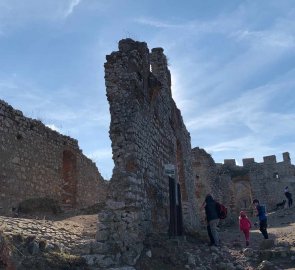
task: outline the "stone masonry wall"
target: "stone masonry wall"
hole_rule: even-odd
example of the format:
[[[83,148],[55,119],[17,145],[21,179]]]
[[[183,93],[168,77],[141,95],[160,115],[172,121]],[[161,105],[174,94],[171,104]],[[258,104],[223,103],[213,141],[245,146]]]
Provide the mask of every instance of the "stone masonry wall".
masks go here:
[[[0,211],[1,214],[9,214],[12,207],[16,207],[18,203],[26,199],[40,197],[48,197],[56,200],[64,206],[71,207],[83,207],[91,205],[104,200],[106,195],[106,184],[92,161],[83,155],[76,140],[58,133],[48,128],[39,121],[27,118],[19,111],[14,109],[5,102],[0,100]]]
[[[289,153],[283,153],[283,162],[277,162],[274,155],[264,157],[263,163],[256,163],[254,158],[243,159],[243,166],[237,166],[234,159],[228,159],[224,160],[224,164],[216,164],[210,155],[204,150],[197,147],[192,150],[193,168],[195,179],[196,193],[196,197],[199,205],[201,205],[207,193],[211,193],[217,200],[227,206],[229,211],[228,220],[236,221],[238,215],[241,210],[252,212],[252,202],[254,198],[259,199],[262,204],[266,205],[267,209],[274,209],[277,203],[281,202],[285,199],[284,188],[288,185],[290,190],[294,195],[295,189],[295,166],[291,164]],[[198,215],[203,216],[202,211],[198,211]]]
[[[126,39],[119,42],[119,50],[107,56],[107,61],[105,65],[105,76],[108,100],[110,105],[111,120],[110,135],[115,166],[110,184],[110,192],[105,210],[98,214],[99,221],[97,235],[97,241],[104,243],[112,243],[120,248],[120,253],[115,256],[113,248],[110,252],[114,254],[112,260],[119,259],[128,264],[134,264],[143,247],[143,241],[148,233],[167,233],[169,228],[169,185],[168,178],[164,173],[164,164],[175,164],[177,170],[176,177],[180,184],[182,199],[184,228],[188,231],[195,229],[197,225],[196,210],[196,201],[194,195],[194,184],[192,174],[190,136],[184,125],[181,115],[174,102],[171,95],[171,77],[167,65],[167,61],[162,48],[156,48],[149,52],[146,43]]]
[[[283,162],[276,162],[276,156],[270,156],[264,157],[264,162],[260,163],[256,163],[253,158],[253,162],[245,164],[244,167],[249,169],[249,176],[251,183],[253,195],[254,199],[254,197],[260,200],[260,202],[266,205],[269,210],[275,208],[276,204],[283,201],[284,199],[286,200],[284,193],[284,187],[289,186],[290,191],[294,197],[295,191],[295,166],[291,164],[291,160],[288,152],[283,153]]]
[[[231,221],[234,214],[233,199],[234,201],[234,185],[230,176],[225,170],[223,166],[215,163],[212,157],[203,149],[196,147],[192,149],[193,168],[193,172],[195,179],[195,194],[197,199],[198,207],[198,215],[202,221],[203,225],[205,224],[204,219],[205,216],[204,209],[200,207],[203,203],[207,194],[211,194],[215,200],[225,205],[228,209],[228,218],[224,221]]]

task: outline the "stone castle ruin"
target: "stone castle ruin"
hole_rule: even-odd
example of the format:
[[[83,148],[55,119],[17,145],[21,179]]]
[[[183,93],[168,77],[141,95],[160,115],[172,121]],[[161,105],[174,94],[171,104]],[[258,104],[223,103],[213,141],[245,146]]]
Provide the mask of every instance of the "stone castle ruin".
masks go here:
[[[47,127],[39,121],[27,118],[19,111],[14,109],[6,103],[0,100],[0,139],[1,143],[0,148],[0,214],[3,215],[11,213],[11,208],[16,207],[21,202],[27,199],[39,197],[55,199],[63,208],[80,208],[92,205],[104,199],[107,185],[104,181],[93,162],[85,156],[79,148],[77,141],[66,136],[61,135]]]
[[[49,197],[59,202],[63,209],[77,209],[100,203],[99,207],[95,249],[97,264],[105,266],[122,264],[134,265],[144,248],[144,242],[150,234],[169,234],[173,236],[196,232],[201,226],[202,212],[200,207],[209,192],[219,201],[229,208],[229,220],[236,220],[237,214],[241,209],[250,210],[252,198],[258,198],[270,208],[283,199],[283,190],[286,185],[295,190],[295,168],[292,164],[288,153],[283,154],[284,162],[276,162],[275,156],[264,157],[264,163],[257,163],[252,159],[243,159],[243,166],[237,166],[234,160],[225,160],[223,164],[215,163],[211,156],[204,150],[199,148],[192,149],[190,135],[185,126],[181,114],[172,97],[171,90],[171,76],[162,47],[149,50],[146,43],[123,38],[119,43],[119,50],[106,56],[105,71],[105,82],[111,117],[110,134],[114,164],[113,175],[110,181],[104,181],[93,162],[83,155],[76,140],[60,134],[50,129],[38,121],[24,117],[20,111],[15,110],[5,102],[0,101],[0,186],[0,215],[9,215],[11,209],[26,199]],[[172,177],[165,175],[164,167],[168,164],[174,165],[175,171]],[[274,194],[274,190],[281,191]]]
[[[126,39],[119,42],[119,50],[106,57],[105,74],[108,101],[110,105],[111,121],[110,132],[115,166],[112,178],[110,182],[110,192],[107,199],[105,210],[98,214],[99,221],[98,225],[97,240],[102,243],[115,243],[123,252],[122,260],[129,264],[134,264],[134,260],[138,258],[143,248],[143,241],[149,233],[167,233],[169,229],[170,216],[169,195],[169,178],[164,173],[164,164],[174,164],[176,168],[176,178],[179,183],[182,207],[183,226],[186,231],[196,230],[198,223],[196,212],[197,205],[194,193],[194,183],[192,175],[191,150],[190,136],[183,122],[180,112],[172,98],[171,91],[171,77],[167,65],[167,60],[162,48],[155,48],[150,52],[146,43]]]
[[[196,196],[199,204],[204,201],[206,194],[211,193],[218,200],[227,206],[229,211],[229,218],[235,219],[241,210],[252,212],[252,202],[254,198],[258,198],[262,204],[266,206],[268,210],[274,209],[278,203],[285,199],[284,193],[284,189],[287,185],[291,190],[295,190],[295,166],[291,164],[290,156],[288,152],[283,153],[283,162],[277,162],[275,155],[263,157],[263,162],[259,163],[255,162],[254,158],[243,159],[243,166],[237,166],[234,159],[226,159],[223,164],[215,163],[211,156],[205,150],[198,148],[192,149],[193,167],[196,185]]]

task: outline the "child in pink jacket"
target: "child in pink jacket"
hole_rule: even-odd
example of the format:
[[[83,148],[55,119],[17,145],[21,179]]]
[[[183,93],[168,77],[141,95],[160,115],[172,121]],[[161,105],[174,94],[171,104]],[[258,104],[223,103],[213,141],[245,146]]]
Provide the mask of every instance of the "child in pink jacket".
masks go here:
[[[239,222],[240,230],[244,233],[246,242],[246,246],[249,246],[249,241],[250,233],[251,223],[247,216],[246,216],[245,212],[241,211],[240,214],[239,218]]]

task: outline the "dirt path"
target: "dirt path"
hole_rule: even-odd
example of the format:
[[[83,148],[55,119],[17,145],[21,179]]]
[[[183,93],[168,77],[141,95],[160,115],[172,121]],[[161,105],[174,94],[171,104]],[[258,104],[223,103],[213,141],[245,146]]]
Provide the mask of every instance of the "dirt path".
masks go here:
[[[258,255],[261,250],[260,245],[263,241],[263,237],[257,228],[251,229],[249,252],[254,255],[247,256],[245,249],[245,241],[237,226],[231,227],[221,227],[220,234],[222,242],[221,248],[209,248],[207,243],[208,241],[207,233],[205,231],[196,242],[177,240],[154,239],[154,245],[151,245],[150,249],[152,256],[142,258],[139,268],[135,269],[145,270],[182,269],[217,269],[256,270],[262,260]],[[69,252],[81,255],[89,253],[89,243],[94,241],[96,232],[97,214],[92,215],[62,216],[55,220],[0,217],[0,224],[5,235],[13,235],[22,234],[24,238],[30,235],[34,235],[39,239],[46,239],[50,242],[55,243],[61,243]],[[275,245],[272,249],[273,254],[278,251],[275,249],[292,250],[292,254],[295,254],[295,207],[290,209],[282,209],[268,214],[268,230],[270,239],[275,240]],[[273,257],[269,260],[278,268],[264,268],[267,269],[295,269],[295,256],[289,254],[286,256]],[[258,220],[255,218],[251,218],[253,223]],[[223,264],[225,268],[220,268],[219,264]]]

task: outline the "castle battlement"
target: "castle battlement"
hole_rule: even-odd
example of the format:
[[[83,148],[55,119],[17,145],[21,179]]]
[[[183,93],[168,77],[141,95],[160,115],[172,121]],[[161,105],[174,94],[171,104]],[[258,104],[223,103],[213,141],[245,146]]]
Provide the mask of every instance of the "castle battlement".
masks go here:
[[[252,164],[253,164],[270,165],[282,163],[291,165],[291,160],[289,152],[284,152],[283,154],[282,152],[283,160],[282,162],[277,162],[277,160],[276,155],[272,155],[266,156],[263,157],[263,162],[256,162],[254,158],[246,158],[242,159],[242,166],[248,166]],[[224,159],[223,165],[232,166],[236,166],[236,160],[234,159]]]
[[[254,164],[255,163],[255,159],[253,158],[245,158],[242,160],[243,166],[251,165],[249,164]]]
[[[264,156],[263,159],[263,163],[266,164],[273,164],[277,163],[276,158],[276,156],[275,155],[272,155],[268,156]]]
[[[236,160],[234,159],[224,159],[224,165],[232,166],[236,166]]]

